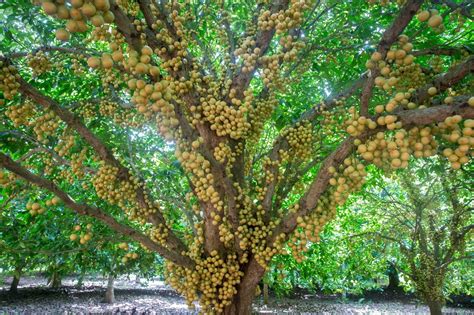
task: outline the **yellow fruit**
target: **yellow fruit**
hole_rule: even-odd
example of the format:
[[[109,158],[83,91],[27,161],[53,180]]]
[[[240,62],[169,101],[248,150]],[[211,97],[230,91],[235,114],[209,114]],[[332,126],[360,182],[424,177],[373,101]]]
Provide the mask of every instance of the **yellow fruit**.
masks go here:
[[[75,8],[72,8],[69,12],[70,16],[73,20],[77,20],[76,21],[84,19],[83,18],[83,16],[80,10]]]
[[[76,225],[75,227],[74,225],[74,230],[77,231],[81,230],[81,226],[80,225]]]
[[[401,59],[405,58],[406,54],[406,51],[402,49],[400,49],[396,51],[396,59]]]
[[[382,55],[381,53],[376,51],[376,52],[373,53],[371,57],[371,60],[375,62],[377,62],[381,60],[382,60]]]
[[[73,241],[77,240],[78,236],[77,234],[71,234],[69,238],[70,238],[71,241]]]
[[[37,211],[39,208],[40,210],[40,204],[38,203],[33,203],[31,207],[31,209]]]
[[[68,41],[70,37],[70,33],[67,30],[63,29],[59,29],[57,30],[56,31],[56,38],[61,41]]]
[[[387,59],[391,60],[395,59],[396,50],[395,52],[395,50],[391,50],[387,52]]]
[[[95,6],[89,3],[85,3],[81,8],[82,13],[86,16],[89,17],[91,17],[95,15],[97,10]]]
[[[420,22],[423,22],[427,21],[430,17],[430,12],[426,10],[424,10],[419,13],[417,17]]]
[[[143,55],[146,55],[151,56],[153,52],[153,50],[148,46],[144,46],[141,51]]]
[[[45,13],[49,15],[52,15],[56,13],[57,11],[57,7],[54,3],[50,2],[43,2],[42,5],[42,7]]]
[[[103,11],[108,11],[110,9],[110,5],[109,0],[94,0],[94,4],[97,9]]]
[[[440,26],[443,20],[441,16],[439,15],[435,15],[431,17],[430,17],[428,21],[428,25],[433,28],[436,27]]]
[[[472,107],[474,107],[474,97],[470,97],[468,101],[468,105]]]
[[[403,45],[402,49],[406,51],[406,52],[410,52],[413,48],[413,44],[409,43],[405,43],[407,44]]]
[[[57,14],[58,18],[63,19],[68,19],[69,17],[69,11],[66,6],[62,5],[61,5],[57,7]]]
[[[449,96],[445,98],[444,101],[445,104],[452,104],[454,100],[453,97]]]
[[[89,67],[94,68],[95,68],[99,67],[101,62],[99,58],[95,57],[91,57],[89,58],[88,58],[87,62],[89,66]]]
[[[104,21],[107,23],[111,23],[115,20],[115,16],[114,15],[111,11],[108,11],[103,14]]]
[[[83,32],[87,31],[88,27],[86,23],[84,21],[80,20],[81,21],[77,21],[78,28],[78,32]]]
[[[431,96],[434,96],[437,92],[437,91],[436,87],[430,87],[427,92],[429,92],[427,93]]]
[[[78,32],[79,30],[78,24],[77,22],[73,20],[69,20],[66,24],[66,29],[70,32]]]
[[[83,3],[83,0],[71,0],[71,4],[74,8],[78,8],[82,7]]]
[[[113,67],[113,61],[110,55],[103,55],[101,59],[102,66],[107,69],[109,69]]]
[[[102,16],[98,14],[96,15],[95,15],[90,19],[92,24],[97,27],[99,27],[104,24],[104,20]]]

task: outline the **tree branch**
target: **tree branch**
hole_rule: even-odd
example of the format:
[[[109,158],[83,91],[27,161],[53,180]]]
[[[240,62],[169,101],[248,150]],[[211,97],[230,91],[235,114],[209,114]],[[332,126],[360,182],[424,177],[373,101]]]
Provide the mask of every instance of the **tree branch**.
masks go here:
[[[281,233],[290,234],[296,227],[296,220],[299,216],[303,217],[310,213],[317,205],[320,198],[327,188],[331,177],[329,170],[330,167],[340,165],[344,159],[348,157],[354,151],[354,137],[349,137],[341,143],[341,145],[330,155],[325,159],[316,177],[313,181],[305,195],[299,201],[300,211],[290,214],[283,218],[281,223],[274,231],[272,235],[272,241]],[[398,113],[398,121],[402,122],[402,125],[406,128],[440,122],[453,115],[460,115],[465,119],[470,119],[474,118],[474,108],[469,106],[466,101],[462,103],[448,106],[448,105],[437,106],[429,108],[413,110],[406,110]],[[375,129],[367,131],[357,138],[364,140],[378,132],[384,130],[385,126],[381,126]]]
[[[407,4],[402,8],[399,14],[392,24],[384,33],[381,40],[378,45],[377,50],[382,56],[384,59],[391,46],[398,38],[398,37],[404,30],[423,3],[423,0],[409,0]],[[360,112],[361,116],[368,117],[368,111],[369,103],[375,83],[375,78],[381,73],[377,66],[376,68],[372,70],[370,75],[363,88],[361,99]]]
[[[35,101],[46,109],[52,110],[58,116],[71,128],[77,132],[94,150],[103,161],[112,166],[116,167],[119,171],[119,178],[127,180],[131,180],[131,171],[119,162],[114,156],[111,150],[93,133],[72,113],[66,109],[62,107],[50,97],[43,95],[36,89],[21,78],[19,78],[20,87],[18,91]],[[145,189],[145,184],[141,183],[136,190],[138,205],[142,208],[148,210],[150,206],[147,201]],[[180,252],[186,248],[183,242],[171,231],[168,238],[169,246],[176,249]],[[165,224],[165,220],[161,212],[157,211],[154,215],[150,215],[148,218],[153,224],[157,225],[161,223]]]
[[[144,245],[148,248],[157,252],[165,258],[170,260],[179,265],[186,267],[192,267],[194,264],[191,259],[168,249],[154,242],[149,238],[135,229],[121,223],[101,210],[93,206],[77,203],[66,193],[51,181],[36,175],[32,173],[3,153],[0,153],[0,165],[4,168],[21,177],[27,181],[33,183],[39,187],[47,190],[54,194],[62,200],[64,204],[79,214],[89,216],[98,219],[114,230],[124,235],[128,236]]]
[[[421,50],[416,51],[412,51],[411,54],[416,57],[418,56],[429,55],[444,55],[451,56],[456,55],[461,53],[461,48],[451,47],[431,47],[433,48],[429,48]]]
[[[471,15],[471,10],[474,4],[470,1],[466,1],[462,3],[458,4],[451,0],[432,0],[433,3],[438,4],[444,4],[449,7],[452,11],[459,9],[461,14],[470,19],[471,20],[473,20],[472,13]]]
[[[438,76],[431,82],[423,87],[419,89],[414,94],[411,99],[419,104],[421,104],[432,97],[428,93],[428,89],[433,86],[437,88],[438,93],[439,93],[444,91],[461,80],[470,73],[474,73],[474,56],[470,56],[466,61],[454,67],[444,74]]]
[[[252,71],[243,72],[243,66],[241,66],[237,74],[232,80],[231,88],[234,88],[237,92],[236,94],[239,96],[243,95],[244,90],[247,88],[256,70],[256,66]],[[270,43],[276,31],[273,27],[272,29],[267,31],[263,30],[258,32],[255,37],[255,44],[253,48],[259,48],[260,52],[257,57],[263,56],[267,51],[270,45]],[[273,2],[270,12],[274,13],[287,8],[290,2],[289,0],[278,0]]]

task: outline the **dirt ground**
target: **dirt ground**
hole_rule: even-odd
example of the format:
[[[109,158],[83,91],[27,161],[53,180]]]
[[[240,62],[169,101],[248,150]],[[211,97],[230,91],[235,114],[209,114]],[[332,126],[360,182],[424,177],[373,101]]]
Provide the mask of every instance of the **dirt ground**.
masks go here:
[[[112,305],[103,303],[106,280],[101,278],[93,279],[87,279],[81,289],[75,288],[76,280],[71,278],[63,279],[63,287],[54,291],[46,287],[46,280],[36,277],[28,277],[21,280],[18,294],[14,296],[8,293],[8,278],[5,284],[0,283],[0,314],[165,314],[197,314],[197,311],[189,311],[183,298],[178,295],[161,281],[138,282],[124,278],[117,280],[115,288],[116,303]],[[270,302],[268,306],[263,305],[261,298],[257,298],[254,307],[255,314],[428,314],[428,308],[416,302],[413,298],[407,297],[374,296],[363,299],[343,300],[335,296],[323,296],[300,293],[292,298],[282,298],[270,297]],[[445,314],[474,314],[474,308],[462,308],[449,306],[444,309]]]

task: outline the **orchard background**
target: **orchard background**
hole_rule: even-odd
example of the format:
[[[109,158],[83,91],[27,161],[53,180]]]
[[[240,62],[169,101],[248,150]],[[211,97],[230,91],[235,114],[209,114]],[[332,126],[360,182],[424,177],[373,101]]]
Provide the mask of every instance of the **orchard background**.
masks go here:
[[[1,200],[0,227],[1,271],[12,276],[11,292],[17,291],[22,274],[45,271],[52,287],[61,287],[61,278],[75,274],[80,281],[89,275],[104,274],[108,279],[107,301],[113,302],[113,281],[121,275],[160,276],[193,307],[206,314],[250,314],[254,297],[269,290],[277,294],[291,293],[297,287],[325,292],[362,293],[375,289],[414,291],[432,314],[439,314],[451,293],[472,296],[472,271],[474,106],[473,5],[470,1],[438,0],[350,0],[202,1],[130,0],[5,0],[0,3],[1,28],[0,85],[0,164]]]

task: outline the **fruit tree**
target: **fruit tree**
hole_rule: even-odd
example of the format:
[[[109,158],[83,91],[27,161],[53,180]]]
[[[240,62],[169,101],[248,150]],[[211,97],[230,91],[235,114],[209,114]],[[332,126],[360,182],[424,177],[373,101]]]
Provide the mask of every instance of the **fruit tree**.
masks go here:
[[[441,154],[457,170],[470,161],[474,144],[474,100],[472,96],[474,61],[468,39],[473,27],[469,4],[445,0],[350,1],[328,0],[223,1],[109,0],[35,0],[2,2],[5,17],[0,74],[0,89],[3,95],[0,164],[3,169],[0,179],[6,192],[26,182],[51,195],[50,209],[59,203],[80,215],[91,217],[165,258],[167,282],[186,298],[190,306],[198,300],[203,313],[248,314],[258,285],[273,255],[290,252],[299,261],[308,244],[319,240],[320,231],[347,197],[363,185],[366,165],[373,164],[382,169],[405,168],[411,159]],[[31,210],[37,211],[47,205],[34,203]]]

